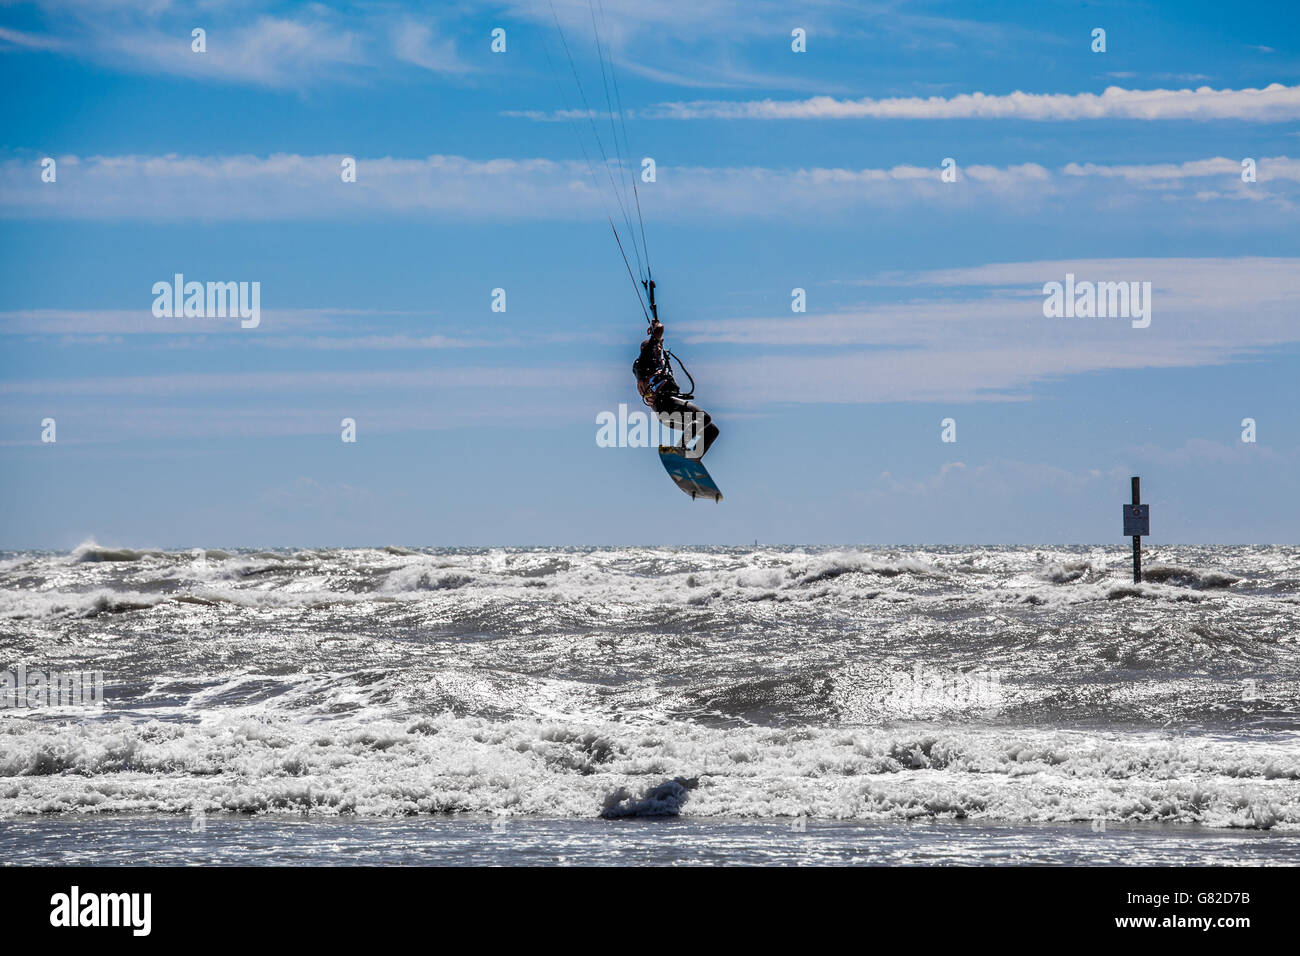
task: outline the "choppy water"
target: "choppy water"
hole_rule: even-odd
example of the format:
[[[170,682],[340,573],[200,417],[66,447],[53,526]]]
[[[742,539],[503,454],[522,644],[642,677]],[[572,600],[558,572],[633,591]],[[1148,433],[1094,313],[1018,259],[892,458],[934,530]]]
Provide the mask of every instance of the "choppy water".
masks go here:
[[[607,819],[524,817],[497,818],[474,814],[379,818],[302,814],[253,816],[229,814],[207,818],[201,830],[185,817],[153,815],[58,815],[0,820],[0,859],[9,864],[214,866],[225,865],[425,865],[666,866],[733,864],[798,866],[991,865],[1070,865],[1159,866],[1190,862],[1200,866],[1254,866],[1296,862],[1295,836],[1280,830],[1220,829],[1150,823],[1108,825],[1104,830],[1084,823],[1016,824],[939,819],[889,823],[807,819],[800,828],[789,820],[692,817],[685,814],[676,817]]]
[[[808,548],[383,550],[143,552],[85,546],[72,553],[0,554],[0,670],[104,671],[104,704],[0,708],[0,840],[8,844],[27,815],[164,814],[220,821],[229,813],[264,813],[281,822],[334,815],[375,835],[401,831],[381,822],[430,813],[430,827],[473,814],[613,838],[610,819],[675,819],[738,842],[733,861],[766,859],[755,834],[796,824],[853,826],[870,845],[909,846],[920,824],[951,836],[1002,827],[1042,849],[1069,833],[1162,825],[1160,839],[1195,863],[1205,854],[1204,832],[1240,833],[1266,860],[1297,862],[1300,849],[1300,548],[1150,548],[1147,583],[1131,585],[1123,549],[919,548],[840,551]]]

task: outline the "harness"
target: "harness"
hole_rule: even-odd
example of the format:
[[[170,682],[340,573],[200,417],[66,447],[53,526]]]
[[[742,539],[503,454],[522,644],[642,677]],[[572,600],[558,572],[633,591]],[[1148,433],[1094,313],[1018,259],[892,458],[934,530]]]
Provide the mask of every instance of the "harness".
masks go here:
[[[661,397],[676,396],[689,400],[694,398],[695,383],[689,371],[677,356],[669,350],[663,349],[664,363],[646,374],[641,370],[639,357],[634,364],[634,371],[637,377],[637,386],[645,404],[652,408],[656,408],[656,403]],[[690,391],[682,392],[674,377],[671,366],[674,360],[690,382]]]
[[[646,405],[654,409],[662,391],[665,396],[676,394],[680,391],[672,375],[670,368],[665,365],[651,374],[648,378],[638,380],[638,389]]]

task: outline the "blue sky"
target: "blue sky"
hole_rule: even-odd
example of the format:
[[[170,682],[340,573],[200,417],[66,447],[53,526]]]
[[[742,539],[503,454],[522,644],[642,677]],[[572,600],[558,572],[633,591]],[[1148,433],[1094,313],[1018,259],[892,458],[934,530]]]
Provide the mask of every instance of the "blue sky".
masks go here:
[[[587,121],[563,117],[581,101],[554,22],[558,18],[606,149],[612,150],[588,1],[430,4],[96,3],[64,1],[2,5],[0,13],[0,317],[0,548],[69,548],[85,540],[136,546],[860,543],[1115,543],[1130,474],[1140,474],[1153,513],[1151,542],[1300,542],[1300,17],[1284,2],[1240,10],[1215,4],[597,2],[599,31],[617,78],[633,165],[653,156],[658,178],[639,189],[663,320],[723,433],[707,462],[727,501],[693,503],[668,482],[652,449],[596,447],[596,414],[639,405],[629,368],[645,324],[605,216],[618,210]],[[154,317],[152,286],[181,272],[190,280],[260,282],[262,320]],[[1070,274],[1092,281],[1152,283],[1152,319],[1043,317],[1043,285]],[[357,159],[357,183],[340,182],[342,158]],[[342,418],[357,420],[357,442],[340,441]],[[940,442],[942,419],[956,419],[957,442]],[[807,312],[791,312],[793,288],[806,289]],[[41,442],[44,418],[56,419],[57,443]],[[1256,420],[1257,442],[1241,442],[1243,418]],[[940,180],[943,158],[956,159],[957,181]],[[206,53],[191,52],[193,28],[206,30]],[[791,51],[792,29],[806,30],[807,52]],[[492,289],[506,289],[507,311],[491,311]],[[506,30],[506,52],[490,51],[493,29]],[[57,181],[41,181],[44,158],[56,160]],[[1242,159],[1255,160],[1256,182],[1242,182]],[[1106,30],[1106,52],[1091,51],[1096,27]]]

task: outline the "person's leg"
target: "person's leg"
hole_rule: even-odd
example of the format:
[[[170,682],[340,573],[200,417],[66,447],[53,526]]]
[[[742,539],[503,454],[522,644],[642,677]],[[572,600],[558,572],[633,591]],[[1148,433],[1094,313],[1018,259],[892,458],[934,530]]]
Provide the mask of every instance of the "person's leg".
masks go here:
[[[700,407],[677,396],[674,396],[664,402],[664,407],[659,416],[661,421],[673,428],[683,432],[682,447],[690,445],[692,441],[698,439],[695,446],[691,448],[691,457],[702,458],[721,432],[713,422],[710,415]]]
[[[673,440],[675,445],[684,448],[686,443],[686,420],[684,412],[676,406],[680,400],[670,399],[661,399],[656,405],[657,417],[664,428],[673,432],[682,432],[680,438]]]
[[[704,428],[702,438],[702,447],[700,453],[701,458],[707,453],[709,449],[720,434],[720,430],[717,425],[713,423],[706,413],[707,423]]]

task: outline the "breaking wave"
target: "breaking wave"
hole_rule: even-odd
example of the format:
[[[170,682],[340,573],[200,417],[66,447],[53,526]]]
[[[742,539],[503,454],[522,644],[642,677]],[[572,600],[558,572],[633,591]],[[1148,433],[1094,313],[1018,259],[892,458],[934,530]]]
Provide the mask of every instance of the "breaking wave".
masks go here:
[[[1257,746],[1247,753],[1234,743],[1138,736],[1120,741],[1067,732],[918,729],[717,730],[687,725],[629,728],[443,716],[405,725],[384,723],[326,728],[238,719],[197,726],[123,721],[79,727],[0,723],[0,810],[4,813],[99,812],[220,812],[359,814],[382,817],[461,812],[556,816],[808,817],[841,820],[975,819],[1012,822],[1104,820],[1123,822],[1153,821],[1237,828],[1300,828],[1300,757],[1293,747]]]
[[[0,710],[0,814],[108,812],[354,813],[379,817],[458,812],[585,817],[800,817],[842,820],[976,819],[1027,822],[1097,819],[1284,829],[1300,826],[1300,602],[1300,548],[1151,548],[1145,581],[1132,584],[1125,548],[653,548],[217,550],[159,551],[87,544],[69,553],[0,554],[0,692],[14,699]],[[19,664],[27,672],[102,671],[103,706],[36,707],[12,689]]]

